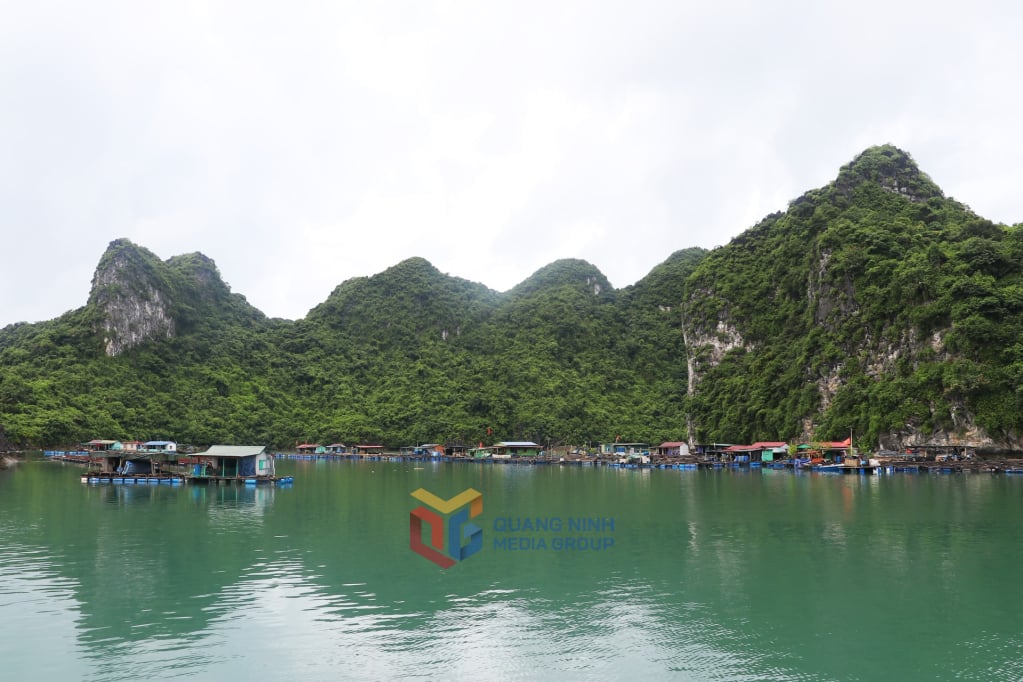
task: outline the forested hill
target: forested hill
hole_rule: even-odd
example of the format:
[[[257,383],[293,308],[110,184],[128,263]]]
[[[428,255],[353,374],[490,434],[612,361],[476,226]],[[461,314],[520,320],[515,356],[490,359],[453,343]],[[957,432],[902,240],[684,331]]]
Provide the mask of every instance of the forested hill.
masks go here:
[[[995,225],[944,194],[905,153],[891,146],[870,148],[841,170],[835,182],[794,199],[786,212],[772,215],[705,258],[685,284],[684,332],[688,347],[690,427],[696,440],[747,441],[775,434],[781,437],[810,433],[822,438],[843,438],[854,432],[862,442],[889,447],[929,443],[970,443],[993,449],[1021,449],[1023,426],[1023,226]]]
[[[162,260],[143,247],[121,238],[111,243],[98,265],[87,305],[48,323],[10,325],[0,331],[0,424],[11,442],[22,446],[68,444],[95,437],[126,439],[168,438],[194,444],[258,442],[285,448],[299,441],[380,442],[393,447],[430,441],[472,443],[508,439],[582,443],[620,435],[632,439],[677,439],[684,436],[685,365],[678,308],[680,285],[705,252],[696,248],[674,254],[637,285],[616,291],[598,269],[582,260],[563,260],[548,265],[505,294],[443,273],[421,258],[409,259],[375,276],[345,281],[304,319],[294,322],[267,318],[224,284],[213,262],[199,253]]]
[[[840,171],[834,183],[803,195],[719,249],[677,251],[633,286],[615,290],[595,266],[579,259],[552,262],[504,294],[441,272],[421,258],[408,259],[377,275],[343,282],[301,321],[269,319],[224,284],[214,263],[198,252],[164,260],[125,239],[114,241],[99,262],[86,306],[51,321],[0,329],[0,429],[18,446],[72,444],[88,438],[172,439],[185,443],[260,443],[285,448],[299,441],[379,442],[392,447],[425,442],[520,440],[580,444],[599,440],[727,442],[844,438],[853,430],[859,443],[874,445],[963,442],[994,448],[1022,449],[1023,347],[1017,341],[1023,307],[1021,226],[994,225],[943,194],[905,152],[888,146],[869,149]]]

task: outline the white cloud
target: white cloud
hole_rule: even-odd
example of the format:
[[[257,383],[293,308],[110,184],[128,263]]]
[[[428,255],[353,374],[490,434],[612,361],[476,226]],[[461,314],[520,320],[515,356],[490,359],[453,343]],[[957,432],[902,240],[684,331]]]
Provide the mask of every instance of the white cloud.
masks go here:
[[[1016,66],[1023,61],[1023,10],[1008,2],[861,3],[836,6],[813,2],[610,2],[140,3],[103,1],[87,4],[53,1],[11,6],[0,24],[0,86],[9,105],[0,109],[0,202],[4,207],[5,276],[0,281],[0,322],[47,319],[85,303],[93,270],[108,241],[125,235],[163,257],[199,250],[216,260],[227,282],[270,316],[301,317],[345,278],[379,272],[410,256],[424,256],[443,271],[505,290],[555,258],[584,257],[605,272],[616,287],[633,283],[678,248],[720,245],[808,189],[825,184],[865,146],[891,142],[910,152],[940,186],[987,218],[1010,223],[1022,221],[1019,109]]]

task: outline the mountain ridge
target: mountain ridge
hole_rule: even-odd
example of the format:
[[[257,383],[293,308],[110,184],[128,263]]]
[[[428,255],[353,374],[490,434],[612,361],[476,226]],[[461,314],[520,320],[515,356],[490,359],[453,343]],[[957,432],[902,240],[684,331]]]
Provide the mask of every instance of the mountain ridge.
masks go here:
[[[888,144],[869,148],[841,167],[832,183],[804,193],[715,250],[681,249],[632,285],[615,290],[597,267],[581,259],[561,259],[542,267],[505,293],[441,272],[424,258],[411,257],[373,276],[347,279],[300,320],[269,319],[223,282],[214,262],[198,252],[163,259],[126,239],[114,240],[99,262],[86,306],[44,323],[10,325],[0,331],[0,425],[14,442],[42,444],[102,435],[147,438],[157,435],[203,443],[370,440],[393,444],[457,439],[473,443],[495,432],[506,438],[579,443],[617,436],[636,441],[747,442],[782,439],[829,439],[849,435],[881,447],[968,442],[991,449],[1023,450],[1023,347],[1013,341],[1023,332],[1023,229],[988,222],[943,193],[908,154]]]

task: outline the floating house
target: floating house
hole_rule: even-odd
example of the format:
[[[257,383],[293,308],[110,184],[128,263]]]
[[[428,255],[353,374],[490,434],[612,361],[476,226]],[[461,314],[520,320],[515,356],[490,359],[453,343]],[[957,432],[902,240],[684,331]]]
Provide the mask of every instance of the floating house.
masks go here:
[[[673,442],[665,442],[656,448],[657,454],[669,457],[684,457],[689,456],[690,453],[688,444],[686,442],[677,441]]]
[[[158,440],[151,441],[148,441],[142,444],[142,448],[147,452],[173,454],[177,452],[177,445],[174,441]]]
[[[342,443],[336,443],[325,446],[325,450],[327,454],[333,454],[338,455],[347,453],[347,446]]]
[[[124,449],[122,442],[115,440],[94,439],[84,444],[88,450],[98,452],[114,450],[120,451]]]
[[[304,443],[296,446],[296,451],[300,454],[326,454],[326,449],[323,445],[317,444]]]
[[[543,453],[542,446],[533,442],[527,441],[510,441],[497,443],[483,450],[489,450],[490,456],[495,459],[534,458]]]
[[[384,449],[384,445],[366,444],[353,446],[353,453],[359,455],[370,455],[370,456],[383,454]]]
[[[445,455],[445,451],[444,446],[437,444],[425,444],[414,446],[405,446],[400,448],[400,455],[407,457],[440,457]]]
[[[90,447],[99,447],[90,452],[90,470],[100,474],[118,474],[127,476],[150,475],[162,474],[163,469],[162,465],[176,454],[175,450],[169,450],[152,448],[146,443],[131,442],[131,448],[117,441],[90,441]]]
[[[459,443],[448,443],[443,446],[444,454],[450,457],[464,457],[468,456],[469,448],[467,445]]]
[[[751,445],[753,449],[758,461],[769,462],[779,459],[785,459],[788,455],[788,444],[784,442],[758,442]]]
[[[650,455],[650,446],[646,443],[630,443],[615,442],[611,443],[602,443],[600,446],[600,455],[613,455],[623,457],[641,457]]]
[[[758,442],[748,445],[732,445],[723,449],[722,453],[727,461],[743,463],[758,462],[770,462],[788,455],[788,444],[784,442]]]
[[[853,455],[852,440],[851,438],[842,441],[828,442],[817,442],[800,444],[797,449],[801,457],[808,457],[812,459],[830,459],[837,462],[843,461],[845,457]]]
[[[247,446],[213,445],[206,452],[195,453],[189,479],[196,482],[225,482],[254,480],[274,480],[274,460],[271,454],[267,453],[265,446]]]
[[[128,473],[132,474],[141,473],[150,473],[152,469],[152,464],[149,460],[131,459],[137,457],[137,453],[123,453],[119,451],[104,451],[99,453],[93,453],[90,459],[90,469],[101,473],[112,474],[116,473],[121,474]]]

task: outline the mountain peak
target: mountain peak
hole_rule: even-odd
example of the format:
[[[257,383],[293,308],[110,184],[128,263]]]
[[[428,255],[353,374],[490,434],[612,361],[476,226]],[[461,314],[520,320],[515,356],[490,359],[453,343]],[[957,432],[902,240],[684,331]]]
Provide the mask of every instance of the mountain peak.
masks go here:
[[[836,188],[844,194],[848,195],[857,187],[865,183],[876,183],[886,191],[903,196],[915,202],[922,202],[932,198],[943,198],[944,194],[931,178],[921,171],[916,163],[908,153],[890,144],[869,147],[849,163],[842,167],[835,182]]]
[[[122,237],[111,242],[97,265],[88,302],[99,312],[99,325],[107,355],[115,356],[148,340],[159,338],[172,338],[175,334],[175,323],[170,311],[171,305],[170,294],[163,272],[165,266],[155,254]]]
[[[595,266],[585,260],[577,259],[560,259],[541,268],[532,275],[512,289],[510,293],[517,295],[525,295],[539,290],[567,286],[582,288],[594,295],[612,291],[612,287],[604,274]]]
[[[98,315],[97,331],[102,334],[107,355],[114,356],[148,341],[175,337],[180,334],[217,325],[229,320],[246,324],[265,319],[264,315],[246,302],[243,296],[231,293],[213,260],[199,252],[178,255],[164,261],[147,249],[121,237],[111,242],[97,265],[88,302]]]

